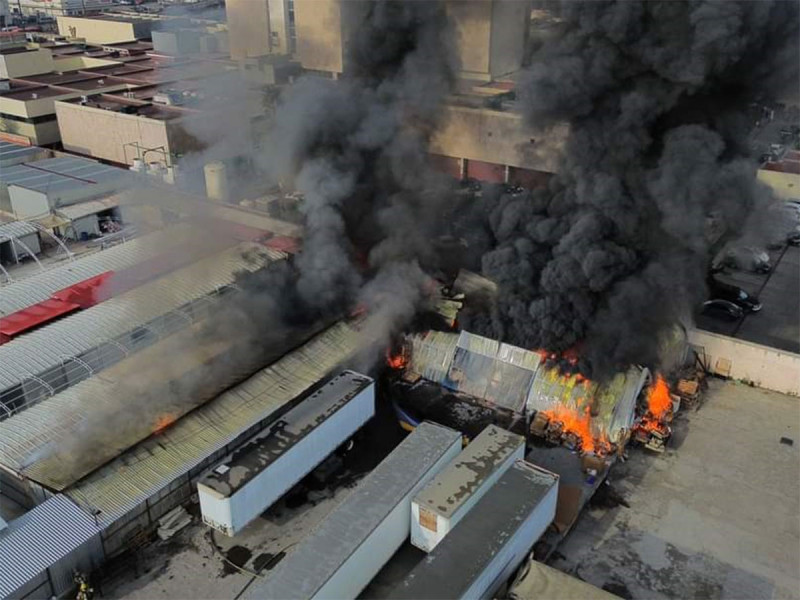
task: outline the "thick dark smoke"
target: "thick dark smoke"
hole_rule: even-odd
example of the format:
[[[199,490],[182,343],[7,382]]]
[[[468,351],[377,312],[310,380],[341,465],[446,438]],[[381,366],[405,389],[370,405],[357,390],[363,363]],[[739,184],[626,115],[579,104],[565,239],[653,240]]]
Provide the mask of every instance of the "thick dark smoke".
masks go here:
[[[560,21],[560,35],[552,36],[536,52],[517,89],[518,101],[529,123],[542,128],[565,120],[571,125],[564,164],[550,188],[527,197],[503,197],[492,210],[487,224],[496,245],[482,257],[483,272],[501,286],[494,312],[472,318],[465,326],[524,347],[563,351],[578,346],[582,358],[579,367],[589,375],[602,378],[631,363],[657,365],[659,336],[686,317],[702,299],[710,249],[706,220],[712,216],[730,232],[762,233],[771,193],[755,179],[756,162],[749,156],[747,107],[750,102],[769,101],[786,88],[798,89],[798,2],[641,1],[576,2],[571,0],[551,5]]]
[[[430,1],[401,2],[391,1],[342,2],[342,13],[354,24],[345,59],[345,74],[338,82],[309,76],[292,86],[276,112],[275,125],[268,148],[275,149],[264,157],[274,177],[295,187],[304,194],[305,231],[303,252],[297,257],[297,291],[303,304],[313,312],[341,312],[360,300],[370,303],[369,290],[385,289],[394,276],[393,293],[380,296],[381,304],[396,302],[399,314],[407,314],[407,303],[420,295],[418,260],[430,255],[433,217],[448,186],[446,179],[432,170],[427,161],[427,139],[436,126],[444,100],[454,81],[449,30],[442,2]],[[371,277],[379,277],[380,285],[365,285]]]

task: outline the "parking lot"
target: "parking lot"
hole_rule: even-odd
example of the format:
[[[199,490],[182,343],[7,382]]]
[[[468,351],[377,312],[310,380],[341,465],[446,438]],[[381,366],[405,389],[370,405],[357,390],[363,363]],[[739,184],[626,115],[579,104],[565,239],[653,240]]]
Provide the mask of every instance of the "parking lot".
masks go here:
[[[697,316],[697,324],[699,328],[782,350],[800,353],[800,248],[789,246],[770,252],[774,267],[769,274],[759,274],[747,271],[731,270],[718,274],[717,278],[724,282],[739,286],[749,293],[756,295],[761,301],[764,307],[758,312],[747,315],[739,321],[730,322],[701,315]]]

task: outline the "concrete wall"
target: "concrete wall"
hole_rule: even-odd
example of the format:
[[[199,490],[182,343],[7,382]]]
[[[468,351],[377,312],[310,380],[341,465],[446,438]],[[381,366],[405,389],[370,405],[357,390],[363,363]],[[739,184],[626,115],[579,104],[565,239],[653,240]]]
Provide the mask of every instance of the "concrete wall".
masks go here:
[[[295,0],[294,5],[296,36],[297,34],[296,55],[304,69],[338,73],[342,73],[344,66],[344,46],[343,11],[339,0]]]
[[[495,0],[492,4],[492,26],[489,50],[490,54],[490,62],[489,69],[492,79],[521,69],[525,48],[525,44],[530,23],[530,15],[531,9],[530,2],[523,0]]]
[[[134,115],[129,115],[71,103],[56,102],[56,111],[62,142],[66,150],[96,157],[122,164],[131,164],[137,155],[135,149],[124,145],[134,142],[146,148],[164,147],[167,152],[171,152],[167,128],[169,123]],[[158,155],[152,154],[151,159],[158,160]]]
[[[454,0],[447,3],[447,12],[455,31],[456,48],[460,59],[460,69],[465,76],[486,79],[489,73],[490,65],[490,58],[489,54],[491,35],[492,0]]]
[[[530,17],[530,3],[526,0],[448,0],[446,8],[455,30],[456,46],[460,61],[461,74],[464,78],[486,80],[518,70],[521,66]]]
[[[270,20],[268,4],[268,0],[226,0],[226,9],[229,37],[229,46],[231,59],[240,60],[250,57],[264,56],[270,54]]]
[[[772,188],[779,197],[786,199],[800,199],[800,174],[779,172],[760,169],[758,172],[758,179]]]
[[[83,38],[87,43],[104,44],[131,41],[137,40],[137,35],[149,38],[150,23],[132,23],[113,20],[105,20],[79,17],[59,16],[57,20],[59,34],[69,38]]]
[[[38,48],[38,49],[9,54],[0,55],[0,79],[18,78],[33,75],[52,72],[53,68],[53,60],[51,50],[44,48]]]
[[[800,355],[783,351],[717,334],[691,328],[688,332],[688,341],[706,362],[711,371],[720,375],[752,383],[759,387],[800,397]]]
[[[33,145],[37,146],[54,144],[60,140],[60,134],[58,124],[55,118],[49,121],[34,123],[30,123],[6,119],[1,119],[6,133],[23,136]]]
[[[268,5],[270,29],[270,46],[271,52],[279,54],[288,54],[292,52],[289,25],[289,9],[287,0],[268,0]]]
[[[540,171],[552,172],[556,170],[559,152],[566,138],[566,130],[563,126],[546,133],[538,133],[526,126],[520,114],[484,109],[477,109],[451,105],[446,107],[439,129],[434,133],[430,145],[430,152],[436,154]]]
[[[14,185],[8,186],[9,194],[12,210],[16,218],[21,219],[26,219],[40,217],[49,214],[50,210],[50,206],[46,194],[37,191]]]

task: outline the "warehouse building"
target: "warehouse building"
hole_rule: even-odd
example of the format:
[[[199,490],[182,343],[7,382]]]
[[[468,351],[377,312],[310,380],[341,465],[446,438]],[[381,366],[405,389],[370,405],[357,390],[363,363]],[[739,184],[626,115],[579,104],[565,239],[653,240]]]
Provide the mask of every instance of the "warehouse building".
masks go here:
[[[46,218],[55,213],[60,213],[66,223],[60,227],[63,237],[79,239],[85,235],[97,235],[101,233],[99,225],[101,219],[108,218],[120,221],[119,210],[115,201],[106,201],[98,198],[123,188],[130,182],[130,175],[127,171],[86,159],[74,157],[58,157],[20,164],[4,169],[0,179],[7,190],[11,212],[19,219],[29,220]],[[78,203],[94,200],[93,204],[77,207]]]
[[[118,430],[111,440],[104,428],[86,427],[84,423],[98,404],[109,400],[106,387],[91,378],[1,423],[2,439],[8,441],[0,452],[0,468],[37,503],[60,492],[96,518],[102,529],[104,556],[109,557],[121,551],[140,530],[153,524],[169,510],[188,500],[205,471],[280,417],[296,399],[340,365],[345,364],[375,341],[368,318],[364,321],[336,323],[248,379],[188,413],[163,430],[131,445],[119,441],[126,437]],[[97,448],[97,453],[85,453],[76,469],[65,470],[58,453],[75,441],[77,435]],[[76,392],[79,388],[88,390],[84,396]]]
[[[87,573],[101,564],[102,550],[99,535],[100,530],[93,518],[82,511],[72,502],[61,495],[56,495],[27,513],[11,522],[6,529],[0,532],[0,592],[0,599],[52,598],[60,596],[73,588],[73,568]]]
[[[230,290],[237,273],[257,270],[268,262],[283,257],[281,253],[256,245],[246,244],[203,259],[24,336],[0,347],[0,420],[24,410],[43,399],[58,393],[161,338],[207,317],[216,304],[215,299]]]

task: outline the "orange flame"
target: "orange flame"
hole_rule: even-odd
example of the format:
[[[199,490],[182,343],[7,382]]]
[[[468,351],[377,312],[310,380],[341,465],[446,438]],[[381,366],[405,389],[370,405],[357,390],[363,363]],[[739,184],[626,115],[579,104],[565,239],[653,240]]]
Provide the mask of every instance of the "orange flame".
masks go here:
[[[173,414],[161,414],[156,420],[153,431],[156,434],[163,432],[167,428],[175,422],[176,418]]]
[[[647,411],[641,422],[641,427],[649,432],[656,431],[664,429],[664,421],[667,417],[672,407],[672,401],[666,380],[658,373],[656,378],[648,391],[647,401],[648,405]]]
[[[400,370],[404,369],[407,365],[407,358],[404,352],[402,352],[392,355],[390,351],[387,348],[386,355],[386,361],[389,367],[396,370]]]
[[[587,406],[582,415],[577,411],[562,405],[557,405],[551,409],[542,412],[550,421],[561,422],[564,433],[570,433],[578,437],[581,443],[581,448],[583,452],[594,452],[596,447],[594,436],[592,435],[590,423],[591,423],[590,409]]]

